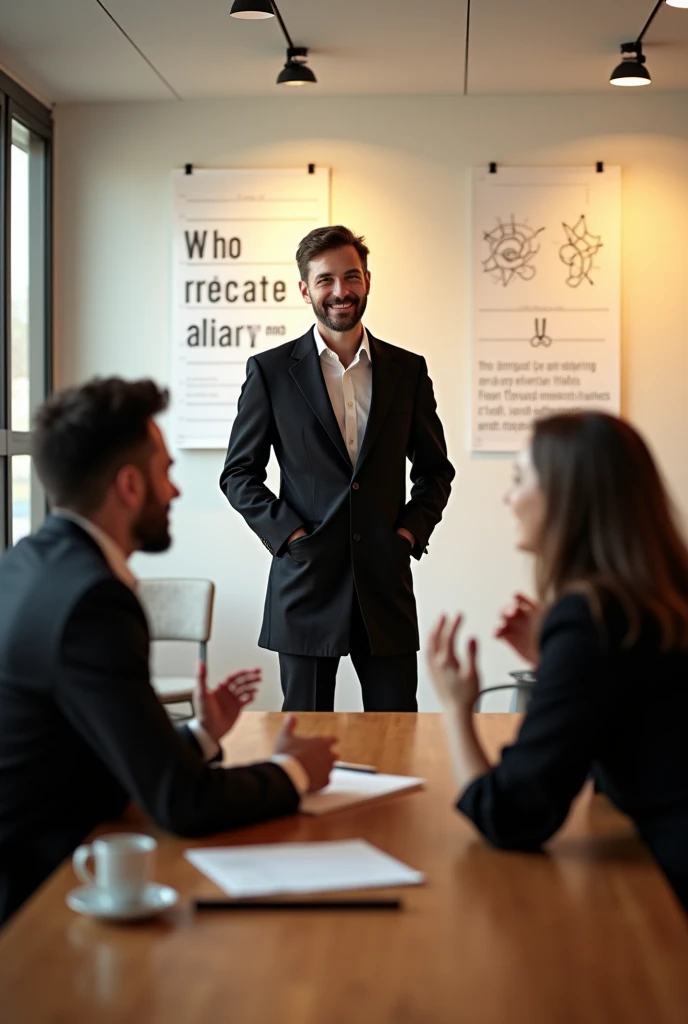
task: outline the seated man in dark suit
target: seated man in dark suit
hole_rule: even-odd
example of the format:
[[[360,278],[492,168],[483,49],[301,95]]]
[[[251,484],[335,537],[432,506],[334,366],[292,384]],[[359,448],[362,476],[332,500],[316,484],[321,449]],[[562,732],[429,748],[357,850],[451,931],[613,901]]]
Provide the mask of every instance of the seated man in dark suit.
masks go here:
[[[293,734],[294,719],[286,721],[270,762],[225,770],[208,764],[221,753],[218,742],[234,722],[260,673],[236,673],[212,692],[201,679],[196,720],[177,732],[156,697],[149,680],[149,632],[126,559],[134,550],[163,551],[170,545],[168,508],[179,492],[169,477],[171,460],[154,417],[166,408],[168,396],[151,381],[128,382],[112,377],[55,395],[37,412],[33,454],[35,467],[54,508],[39,532],[23,540],[0,559],[0,922],[4,921],[97,824],[118,817],[132,797],[159,826],[186,836],[199,836],[295,812],[302,792],[326,785],[333,762],[333,737],[302,738]]]

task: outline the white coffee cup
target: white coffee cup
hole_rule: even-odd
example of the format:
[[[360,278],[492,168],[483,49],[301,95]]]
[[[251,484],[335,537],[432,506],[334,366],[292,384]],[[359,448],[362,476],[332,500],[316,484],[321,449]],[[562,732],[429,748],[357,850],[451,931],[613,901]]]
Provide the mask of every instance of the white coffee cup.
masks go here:
[[[102,895],[103,901],[112,907],[122,907],[134,905],[140,902],[144,891],[151,879],[153,855],[158,843],[150,835],[130,833],[114,833],[98,837],[90,844],[78,846],[73,855],[73,866],[76,874],[85,883],[96,887]],[[87,864],[91,856],[94,860],[95,872],[90,871]]]

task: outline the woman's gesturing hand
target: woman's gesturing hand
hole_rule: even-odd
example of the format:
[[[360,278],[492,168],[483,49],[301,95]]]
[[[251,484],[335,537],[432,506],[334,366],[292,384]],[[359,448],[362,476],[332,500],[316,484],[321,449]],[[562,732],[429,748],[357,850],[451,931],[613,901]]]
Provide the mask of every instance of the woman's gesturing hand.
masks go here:
[[[476,638],[470,638],[467,647],[467,655],[464,661],[460,661],[457,652],[457,639],[463,616],[457,615],[452,621],[443,615],[431,633],[427,653],[427,663],[438,696],[444,704],[453,704],[471,709],[479,696],[480,688],[480,680],[477,668],[477,655],[478,646]]]
[[[533,666],[537,665],[539,661],[538,635],[541,619],[541,610],[539,605],[521,593],[516,593],[510,605],[502,612],[498,626],[495,632],[495,637],[503,640],[511,646],[516,652]]]

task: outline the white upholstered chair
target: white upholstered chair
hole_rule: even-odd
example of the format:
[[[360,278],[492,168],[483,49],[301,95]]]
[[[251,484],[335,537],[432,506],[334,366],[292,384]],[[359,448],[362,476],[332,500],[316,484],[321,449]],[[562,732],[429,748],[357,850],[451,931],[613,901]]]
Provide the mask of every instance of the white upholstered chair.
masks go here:
[[[215,587],[212,581],[204,579],[162,578],[138,580],[137,594],[147,614],[152,641],[180,641],[197,642],[199,646],[199,658],[203,663],[207,663],[207,644],[211,631]],[[161,702],[165,704],[191,703],[196,677],[188,676],[157,676],[151,681]]]

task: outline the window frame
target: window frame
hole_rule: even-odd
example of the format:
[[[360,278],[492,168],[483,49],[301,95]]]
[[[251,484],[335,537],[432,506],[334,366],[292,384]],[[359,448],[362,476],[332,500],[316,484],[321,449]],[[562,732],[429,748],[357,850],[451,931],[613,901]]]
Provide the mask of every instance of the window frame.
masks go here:
[[[0,70],[0,553],[12,544],[12,458],[17,455],[31,455],[31,435],[29,431],[12,431],[11,423],[11,188],[12,124],[16,120],[44,141],[43,201],[42,222],[44,247],[42,273],[42,323],[43,337],[42,354],[44,398],[51,393],[53,386],[53,173],[53,125],[51,111]],[[45,502],[38,501],[31,506],[32,530],[39,525],[46,512]]]

